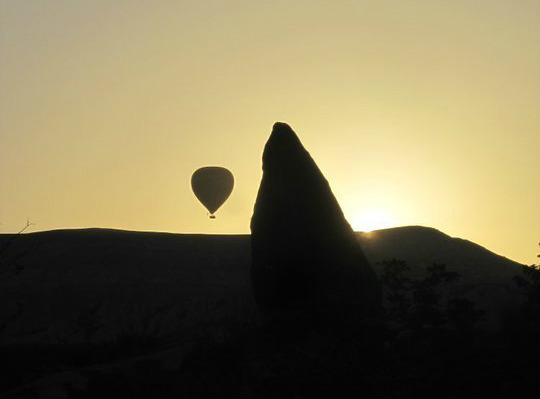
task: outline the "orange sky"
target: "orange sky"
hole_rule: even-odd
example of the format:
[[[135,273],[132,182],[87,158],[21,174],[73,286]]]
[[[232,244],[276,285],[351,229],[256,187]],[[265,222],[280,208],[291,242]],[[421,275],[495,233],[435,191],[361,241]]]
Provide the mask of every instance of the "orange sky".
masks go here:
[[[469,239],[512,259],[530,264],[536,260],[540,230],[540,2],[507,0],[252,1],[4,0],[0,4],[0,232],[13,232],[23,226],[27,217],[36,224],[29,231],[63,228],[98,227],[178,232],[247,233],[261,173],[261,152],[275,120],[291,124],[324,173],[351,224],[358,230],[415,224],[435,227],[450,235]],[[212,222],[190,190],[190,175],[203,165],[223,165],[236,175],[235,191]]]

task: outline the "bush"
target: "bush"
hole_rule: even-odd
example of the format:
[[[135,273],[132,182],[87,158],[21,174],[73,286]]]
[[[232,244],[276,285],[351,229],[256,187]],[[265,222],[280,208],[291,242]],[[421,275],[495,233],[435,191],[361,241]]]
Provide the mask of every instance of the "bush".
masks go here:
[[[422,330],[435,330],[452,326],[459,330],[471,330],[483,317],[484,311],[476,309],[474,303],[464,298],[449,298],[443,303],[443,288],[452,282],[457,281],[460,277],[459,273],[447,271],[445,265],[436,263],[426,268],[426,275],[421,279],[411,279],[410,274],[410,269],[406,261],[393,259],[381,263],[383,271],[381,279],[385,295],[385,310],[388,323],[391,328],[417,331]]]

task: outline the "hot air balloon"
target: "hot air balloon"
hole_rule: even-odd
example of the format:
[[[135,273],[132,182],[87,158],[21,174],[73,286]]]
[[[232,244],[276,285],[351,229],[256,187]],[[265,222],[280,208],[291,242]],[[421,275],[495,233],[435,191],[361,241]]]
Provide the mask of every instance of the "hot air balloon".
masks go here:
[[[215,219],[215,213],[231,194],[234,184],[234,178],[231,172],[225,168],[213,166],[211,167],[203,167],[196,170],[193,174],[191,180],[192,189],[195,195],[208,211],[211,219]]]

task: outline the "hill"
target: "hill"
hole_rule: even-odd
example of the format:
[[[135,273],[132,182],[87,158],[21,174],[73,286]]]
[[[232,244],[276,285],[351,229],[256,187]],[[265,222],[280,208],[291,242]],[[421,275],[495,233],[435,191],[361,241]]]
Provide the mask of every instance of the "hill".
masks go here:
[[[106,319],[105,326],[96,330],[93,339],[109,339],[122,330],[151,329],[157,322],[161,333],[171,332],[179,314],[188,313],[193,318],[213,317],[215,307],[221,307],[220,312],[235,312],[240,308],[253,310],[249,275],[250,257],[250,235],[203,235],[155,233],[100,229],[77,230],[59,230],[18,235],[2,256],[2,264],[18,265],[22,271],[15,276],[0,280],[0,308],[4,317],[19,311],[22,315],[5,330],[4,340],[53,341],[65,338],[67,330],[76,330],[82,316]],[[507,310],[521,300],[512,280],[513,276],[521,274],[521,265],[469,241],[450,237],[435,229],[417,226],[388,229],[357,234],[363,249],[376,271],[380,273],[380,262],[394,258],[408,261],[413,276],[421,276],[426,267],[434,263],[445,263],[448,270],[458,272],[462,277],[448,288],[447,294],[464,296],[475,301],[479,308],[487,310],[486,327],[495,329]],[[12,239],[13,235],[1,235],[0,246]],[[83,339],[80,331],[69,339]]]

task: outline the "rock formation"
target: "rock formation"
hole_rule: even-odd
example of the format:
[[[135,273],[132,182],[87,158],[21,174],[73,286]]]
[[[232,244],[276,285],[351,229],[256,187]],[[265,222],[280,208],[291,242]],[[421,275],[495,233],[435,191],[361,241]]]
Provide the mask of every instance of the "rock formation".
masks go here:
[[[380,286],[376,276],[367,261],[355,236],[325,178],[292,129],[285,123],[276,123],[263,152],[263,175],[251,221],[252,243],[252,261],[251,276],[254,295],[262,314],[271,317],[285,314],[310,315],[318,319],[329,317],[342,321],[358,321],[373,320],[379,314],[381,299]]]

